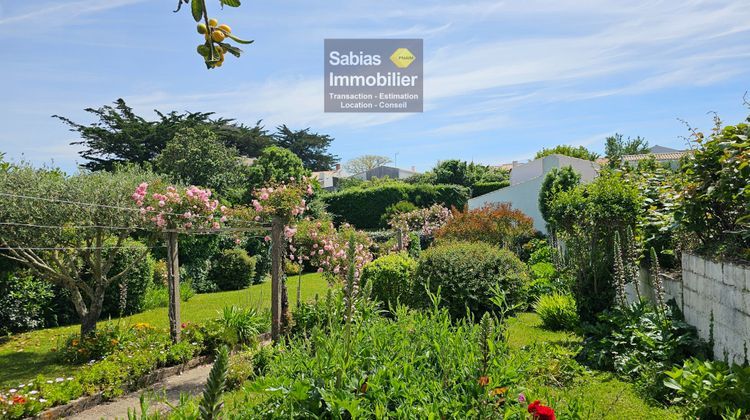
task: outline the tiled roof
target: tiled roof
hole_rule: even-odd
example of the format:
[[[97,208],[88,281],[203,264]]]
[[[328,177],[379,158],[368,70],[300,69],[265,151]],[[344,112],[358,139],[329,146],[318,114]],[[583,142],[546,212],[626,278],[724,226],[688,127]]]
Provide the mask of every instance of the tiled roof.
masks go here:
[[[690,153],[690,151],[679,151],[681,152],[663,153],[652,153],[646,154],[626,155],[622,156],[622,161],[637,161],[646,159],[653,158],[658,161],[663,161],[678,160],[684,156]]]

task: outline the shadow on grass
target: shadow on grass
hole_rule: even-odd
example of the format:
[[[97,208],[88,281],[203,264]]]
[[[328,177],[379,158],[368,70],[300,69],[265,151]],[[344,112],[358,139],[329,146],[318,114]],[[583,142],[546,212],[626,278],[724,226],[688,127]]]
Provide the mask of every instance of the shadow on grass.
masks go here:
[[[4,384],[10,386],[17,386],[22,382],[27,381],[39,374],[46,375],[63,375],[68,376],[76,367],[64,364],[58,357],[56,353],[47,351],[43,352],[23,351],[20,352],[8,353],[0,355],[0,366],[4,366],[0,373],[0,384]]]

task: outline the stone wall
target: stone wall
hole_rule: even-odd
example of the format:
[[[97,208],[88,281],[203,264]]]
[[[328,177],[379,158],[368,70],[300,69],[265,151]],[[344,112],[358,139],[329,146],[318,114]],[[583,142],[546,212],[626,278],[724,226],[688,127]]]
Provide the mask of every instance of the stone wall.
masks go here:
[[[684,313],[686,321],[697,328],[701,338],[708,341],[711,333],[711,319],[713,315],[714,355],[716,359],[739,363],[745,362],[750,344],[750,267],[724,262],[713,261],[693,254],[682,253],[682,275],[673,276],[665,275],[662,278],[667,295],[675,300]]]

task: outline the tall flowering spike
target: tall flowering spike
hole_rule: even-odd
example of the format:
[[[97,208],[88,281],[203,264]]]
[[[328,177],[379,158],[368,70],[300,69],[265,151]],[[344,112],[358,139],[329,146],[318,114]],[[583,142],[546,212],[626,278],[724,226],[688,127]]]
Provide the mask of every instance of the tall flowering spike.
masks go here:
[[[640,300],[639,275],[639,270],[638,261],[639,251],[637,246],[632,228],[628,225],[625,235],[625,260],[624,262],[628,280],[633,282],[637,296]]]
[[[651,247],[650,251],[651,275],[652,286],[653,286],[658,307],[662,311],[666,310],[665,296],[665,292],[661,276],[659,263],[658,256],[654,247]]]
[[[625,269],[623,263],[619,232],[616,231],[614,237],[614,247],[613,251],[614,265],[614,277],[616,296],[616,302],[618,306],[625,307],[627,303],[627,299],[625,293]]]

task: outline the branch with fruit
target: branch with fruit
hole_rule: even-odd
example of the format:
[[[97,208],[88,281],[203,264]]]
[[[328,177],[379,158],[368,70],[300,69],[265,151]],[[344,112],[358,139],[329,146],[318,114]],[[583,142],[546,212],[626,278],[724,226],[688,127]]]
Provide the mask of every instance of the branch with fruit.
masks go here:
[[[222,66],[225,58],[225,54],[229,53],[239,58],[243,50],[230,44],[230,40],[240,44],[249,44],[254,41],[241,39],[232,34],[230,26],[223,24],[219,24],[218,20],[213,18],[209,18],[205,0],[178,0],[178,4],[177,9],[173,12],[179,12],[183,3],[190,3],[192,15],[196,22],[204,21],[197,24],[197,32],[205,37],[205,42],[198,45],[197,51],[203,58],[208,69],[214,68]],[[221,6],[240,7],[240,0],[220,0]]]

